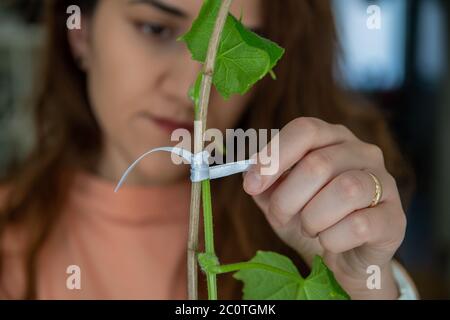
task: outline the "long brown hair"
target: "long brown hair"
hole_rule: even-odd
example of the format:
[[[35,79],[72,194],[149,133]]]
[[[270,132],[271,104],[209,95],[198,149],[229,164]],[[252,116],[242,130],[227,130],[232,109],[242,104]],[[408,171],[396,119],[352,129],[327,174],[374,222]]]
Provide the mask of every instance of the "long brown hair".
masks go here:
[[[26,278],[25,298],[30,299],[36,298],[36,268],[38,255],[59,213],[64,205],[72,176],[65,170],[70,165],[89,170],[96,166],[102,145],[101,131],[88,103],[85,74],[81,72],[71,52],[68,42],[66,24],[66,8],[74,3],[80,5],[84,13],[94,11],[96,1],[86,0],[46,0],[45,20],[47,33],[37,95],[32,111],[34,119],[36,143],[26,159],[12,170],[6,182],[10,188],[9,196],[0,215],[0,240],[7,225],[18,224],[29,226],[27,230],[27,244],[24,258]],[[286,48],[286,54],[276,71],[278,77],[277,81],[266,79],[257,85],[256,92],[245,115],[239,124],[240,128],[281,128],[293,119],[303,116],[317,117],[329,122],[345,124],[362,139],[380,146],[384,151],[388,168],[398,180],[401,187],[406,176],[403,161],[388,132],[385,121],[375,109],[370,107],[354,107],[347,103],[344,93],[335,85],[334,66],[337,45],[334,22],[330,0],[263,0],[262,4],[265,22],[263,34]],[[259,250],[272,250],[289,256],[304,272],[305,266],[298,254],[288,247],[276,236],[251,198],[242,191],[240,176],[235,176],[213,183],[213,190],[216,232],[217,254],[223,263],[248,260]],[[241,299],[241,284],[226,275],[219,277],[219,297],[225,299]],[[205,283],[200,282],[200,298],[206,298]],[[0,269],[5,255],[0,251]]]

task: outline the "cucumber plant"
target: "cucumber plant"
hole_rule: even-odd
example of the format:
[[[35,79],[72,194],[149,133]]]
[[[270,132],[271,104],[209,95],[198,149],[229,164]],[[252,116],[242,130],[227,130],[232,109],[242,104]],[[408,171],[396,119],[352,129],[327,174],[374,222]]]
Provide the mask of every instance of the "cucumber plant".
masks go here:
[[[336,281],[333,274],[327,267],[320,256],[315,257],[311,273],[307,278],[303,278],[294,264],[289,258],[273,252],[258,251],[250,261],[225,265],[221,265],[214,249],[213,218],[211,201],[210,181],[194,182],[192,186],[188,252],[188,290],[190,299],[197,299],[197,262],[206,275],[209,300],[217,300],[217,275],[234,272],[233,277],[244,284],[243,299],[271,299],[302,300],[351,299]],[[194,59],[204,66],[189,94],[195,104],[195,120],[201,122],[201,128],[194,133],[194,153],[203,151],[203,136],[206,126],[206,118],[212,84],[226,100],[235,94],[245,94],[255,84],[269,73],[275,80],[274,68],[284,54],[284,49],[273,42],[260,36],[246,28],[240,21],[228,12],[233,0],[205,0],[200,12],[189,31],[178,40],[185,42]],[[202,201],[204,224],[205,252],[197,253],[198,237],[198,226],[200,207],[200,201]]]

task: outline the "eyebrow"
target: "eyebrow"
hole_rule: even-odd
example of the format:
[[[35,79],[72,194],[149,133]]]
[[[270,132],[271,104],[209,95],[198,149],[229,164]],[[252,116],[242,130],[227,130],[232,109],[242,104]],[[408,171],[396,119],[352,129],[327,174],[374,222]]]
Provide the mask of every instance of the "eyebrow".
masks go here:
[[[129,3],[133,5],[138,4],[145,4],[153,7],[165,12],[165,13],[178,17],[182,18],[186,18],[187,14],[181,10],[172,6],[168,5],[164,3],[159,0],[130,0]]]

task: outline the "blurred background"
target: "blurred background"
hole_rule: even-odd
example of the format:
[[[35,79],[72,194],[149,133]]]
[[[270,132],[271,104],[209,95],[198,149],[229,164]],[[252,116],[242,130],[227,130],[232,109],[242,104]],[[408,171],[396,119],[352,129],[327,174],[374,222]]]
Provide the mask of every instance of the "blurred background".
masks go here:
[[[414,196],[408,211],[408,229],[406,239],[399,252],[399,257],[415,280],[422,298],[431,299],[450,299],[450,147],[450,92],[449,53],[448,49],[450,2],[445,0],[329,0],[333,2],[342,50],[336,65],[338,82],[349,90],[362,94],[382,108],[404,153],[414,167],[417,182]],[[42,0],[1,0],[0,5],[0,175],[7,171],[10,162],[23,156],[33,139],[31,135],[25,110],[33,88],[38,52],[43,36],[40,24]]]

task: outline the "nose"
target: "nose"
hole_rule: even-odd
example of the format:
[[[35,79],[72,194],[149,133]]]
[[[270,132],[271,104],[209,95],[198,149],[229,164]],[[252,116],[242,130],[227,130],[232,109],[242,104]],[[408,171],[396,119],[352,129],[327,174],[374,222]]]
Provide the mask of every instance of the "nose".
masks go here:
[[[171,62],[169,62],[168,71],[164,83],[162,84],[164,92],[172,98],[191,106],[192,102],[188,96],[189,89],[194,85],[198,75],[201,71],[202,65],[198,62],[193,60],[189,51],[187,48],[183,48]]]

